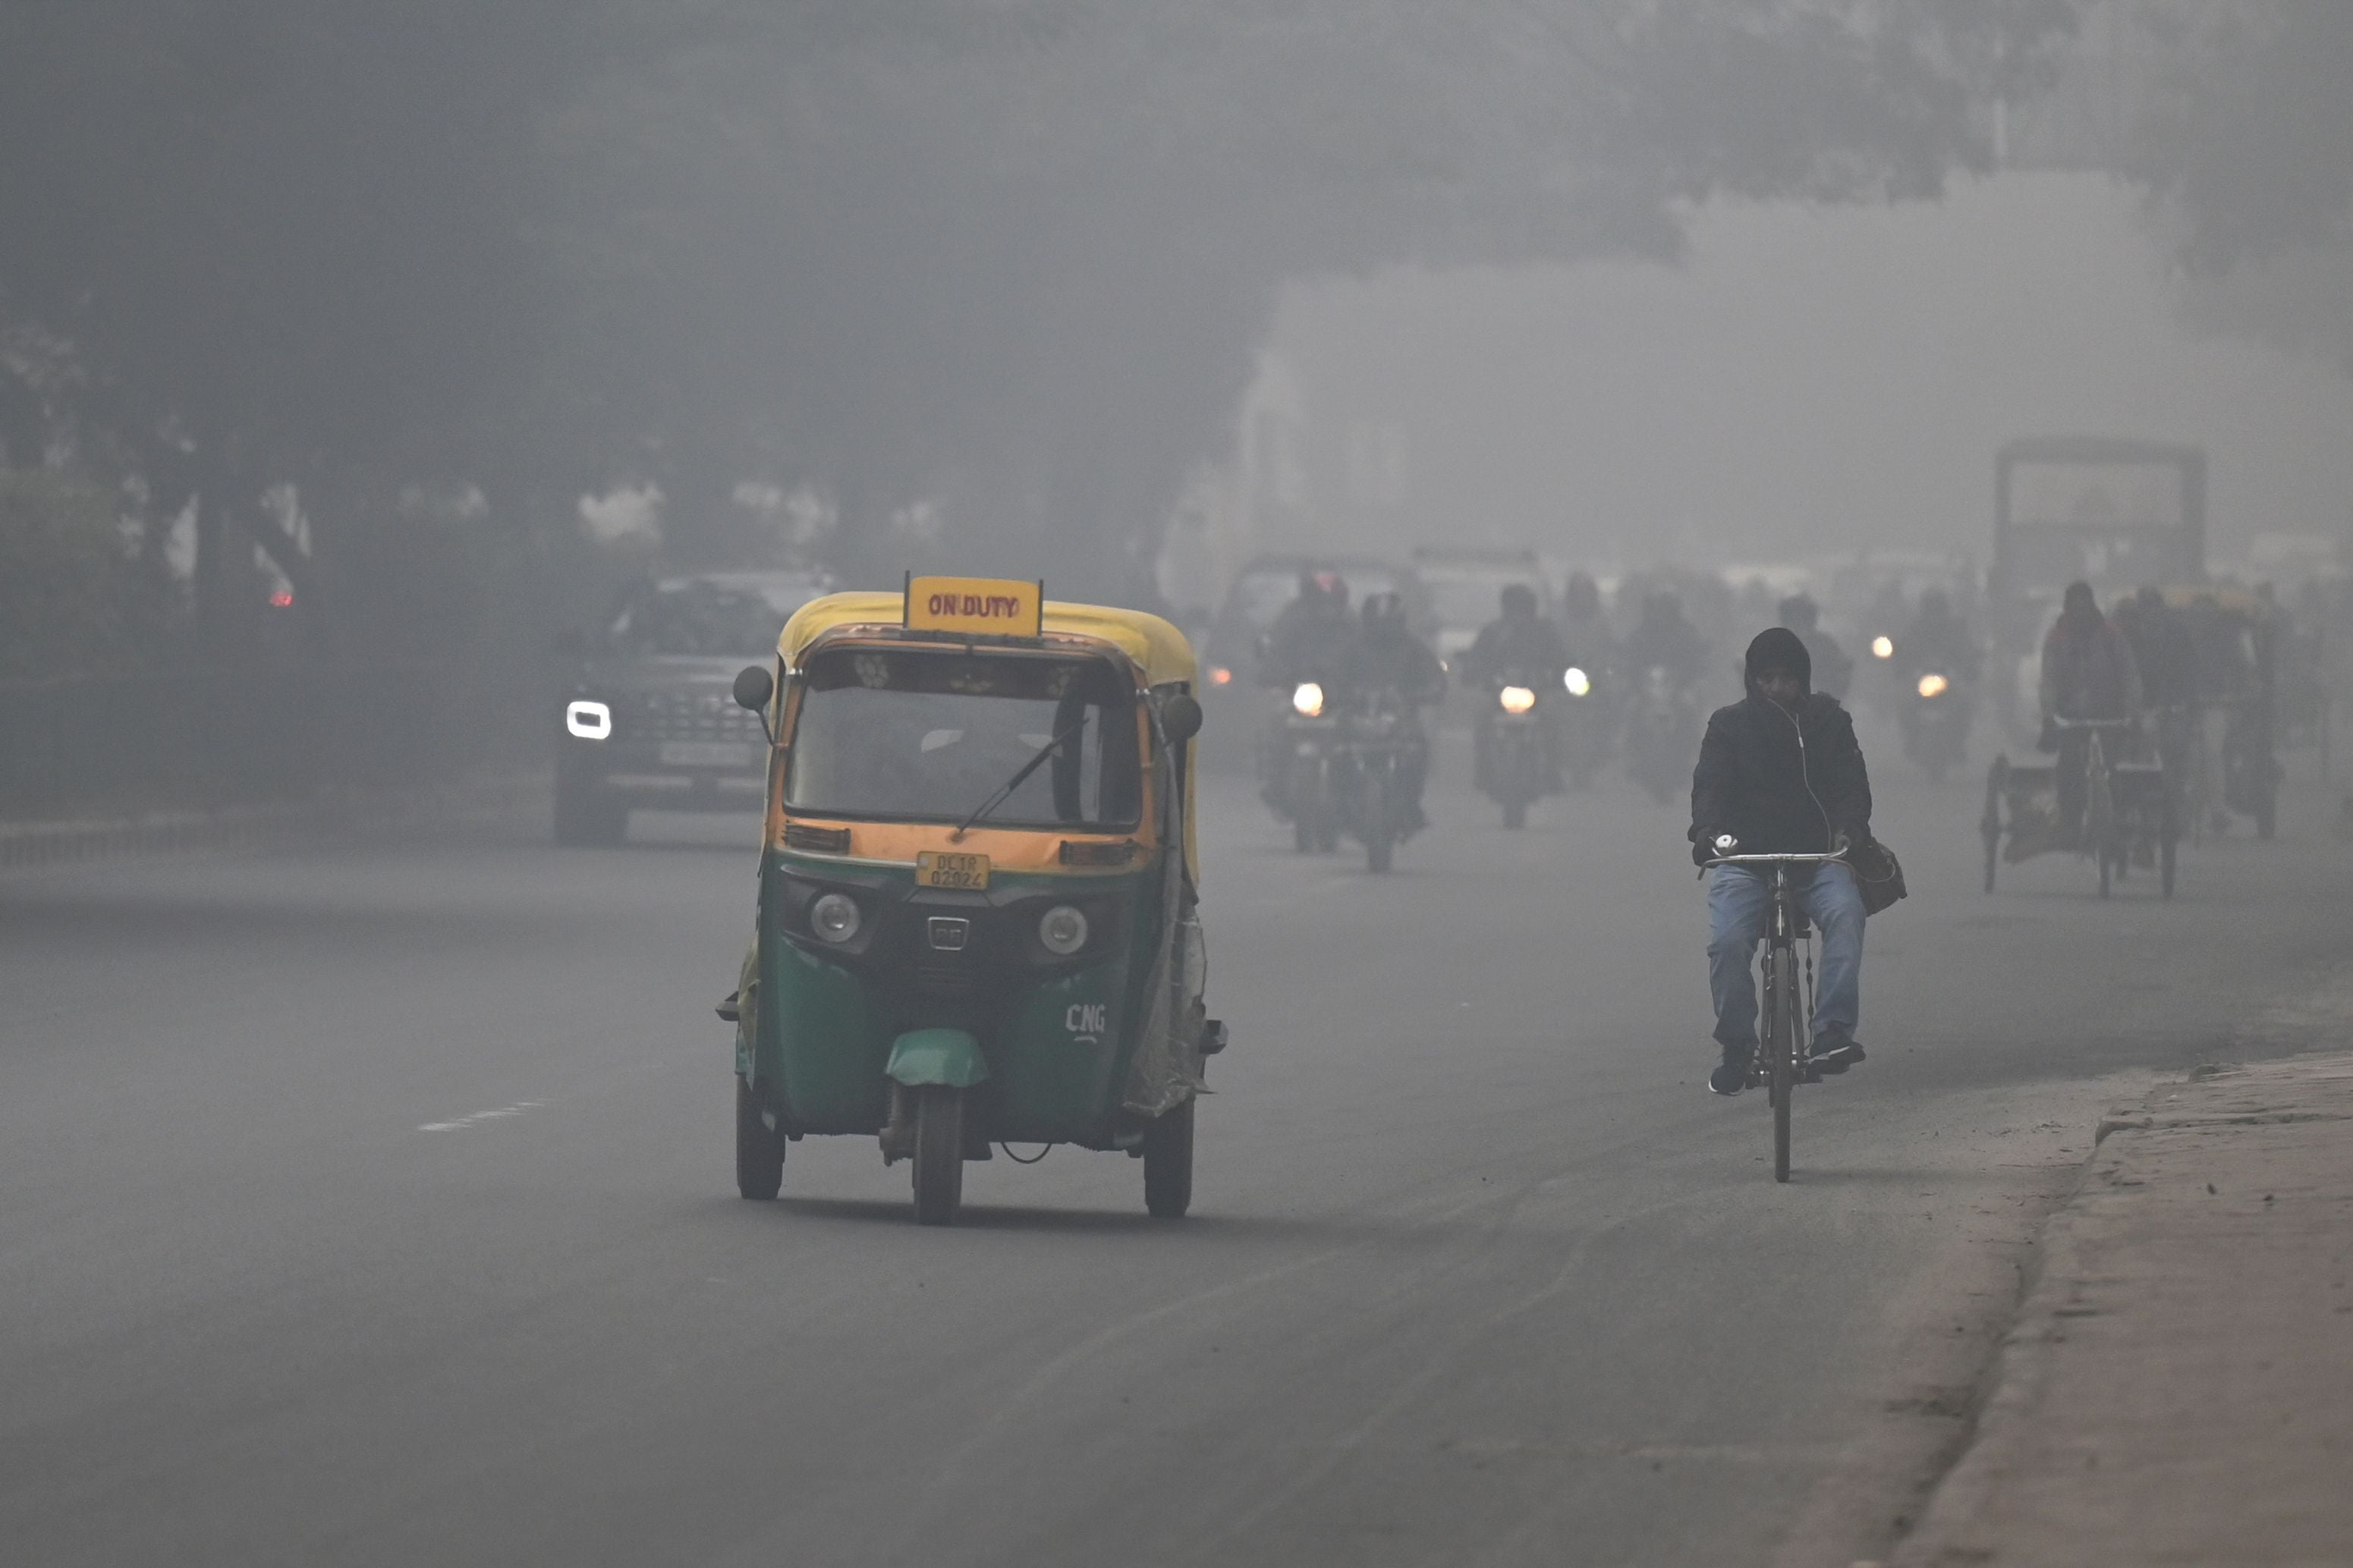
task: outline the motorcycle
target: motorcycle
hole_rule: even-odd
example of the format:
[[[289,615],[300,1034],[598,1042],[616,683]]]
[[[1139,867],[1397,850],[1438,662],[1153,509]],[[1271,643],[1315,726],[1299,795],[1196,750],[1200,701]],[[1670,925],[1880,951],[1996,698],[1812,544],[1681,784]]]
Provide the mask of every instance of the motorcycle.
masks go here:
[[[1514,831],[1525,826],[1528,806],[1548,789],[1543,682],[1525,670],[1505,670],[1489,683],[1488,702],[1477,739],[1482,752],[1477,771],[1481,790],[1502,807],[1504,827]]]
[[[1384,874],[1391,869],[1395,845],[1414,831],[1406,776],[1410,752],[1425,744],[1413,720],[1412,708],[1394,690],[1372,690],[1360,695],[1343,719],[1338,753],[1332,773],[1338,819],[1348,834],[1364,844],[1369,871]]]
[[[1336,774],[1341,760],[1341,722],[1324,686],[1315,681],[1302,681],[1293,689],[1288,710],[1282,715],[1280,740],[1280,797],[1293,826],[1295,849],[1301,854],[1336,851],[1339,833],[1339,795]]]
[[[1900,722],[1906,756],[1922,766],[1932,782],[1941,782],[1949,768],[1965,761],[1968,737],[1973,716],[1971,693],[1959,680],[1940,671],[1926,670],[1913,678],[1902,697]]]
[[[1642,670],[1627,721],[1625,747],[1629,774],[1658,803],[1666,804],[1680,784],[1687,781],[1697,747],[1695,711],[1689,689],[1675,680],[1667,667],[1653,665]]]
[[[1580,793],[1589,788],[1594,773],[1608,760],[1610,752],[1612,724],[1607,696],[1600,688],[1599,672],[1573,665],[1563,674],[1562,684],[1567,700],[1556,711],[1561,763],[1568,787]]]

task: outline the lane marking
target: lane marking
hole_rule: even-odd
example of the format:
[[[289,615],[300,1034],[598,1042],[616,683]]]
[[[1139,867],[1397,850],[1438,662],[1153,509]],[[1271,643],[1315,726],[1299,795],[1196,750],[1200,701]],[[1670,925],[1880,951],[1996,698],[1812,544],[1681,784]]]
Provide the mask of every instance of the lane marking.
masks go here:
[[[427,1132],[437,1132],[460,1130],[493,1121],[518,1116],[530,1110],[543,1108],[545,1101],[521,1101],[501,1108],[473,1113],[448,1121],[420,1124],[417,1131]]]

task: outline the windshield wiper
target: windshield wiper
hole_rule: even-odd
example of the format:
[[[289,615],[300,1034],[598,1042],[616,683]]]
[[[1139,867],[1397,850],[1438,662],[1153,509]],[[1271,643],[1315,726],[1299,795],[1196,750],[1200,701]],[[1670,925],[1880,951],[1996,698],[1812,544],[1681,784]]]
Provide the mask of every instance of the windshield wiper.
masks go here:
[[[1065,742],[1081,732],[1086,727],[1087,720],[1083,715],[1071,726],[1047,742],[1009,780],[985,801],[951,833],[951,842],[960,842],[967,830],[1014,792]]]

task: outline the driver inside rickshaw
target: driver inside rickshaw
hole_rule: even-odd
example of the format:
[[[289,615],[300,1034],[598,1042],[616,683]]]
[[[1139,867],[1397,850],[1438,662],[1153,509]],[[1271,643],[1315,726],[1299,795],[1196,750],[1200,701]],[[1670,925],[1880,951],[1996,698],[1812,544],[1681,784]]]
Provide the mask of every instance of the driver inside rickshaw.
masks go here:
[[[1132,828],[1140,817],[1141,772],[1134,696],[1101,660],[969,656],[946,651],[844,648],[814,655],[805,673],[786,787],[786,806],[796,813],[868,818],[961,821],[1010,786],[982,819],[993,826]],[[1050,747],[1046,763],[1012,781]]]

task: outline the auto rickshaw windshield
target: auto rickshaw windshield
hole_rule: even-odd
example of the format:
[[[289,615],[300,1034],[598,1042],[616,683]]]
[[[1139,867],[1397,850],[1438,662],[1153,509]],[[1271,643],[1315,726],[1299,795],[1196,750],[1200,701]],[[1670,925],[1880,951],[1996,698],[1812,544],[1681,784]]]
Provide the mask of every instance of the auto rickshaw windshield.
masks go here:
[[[1133,831],[1141,814],[1141,770],[1135,694],[1105,661],[1085,658],[858,647],[816,653],[804,670],[785,787],[786,810],[818,816],[960,822],[1000,789],[1058,735],[1068,735],[1050,758],[986,815],[989,826]]]

